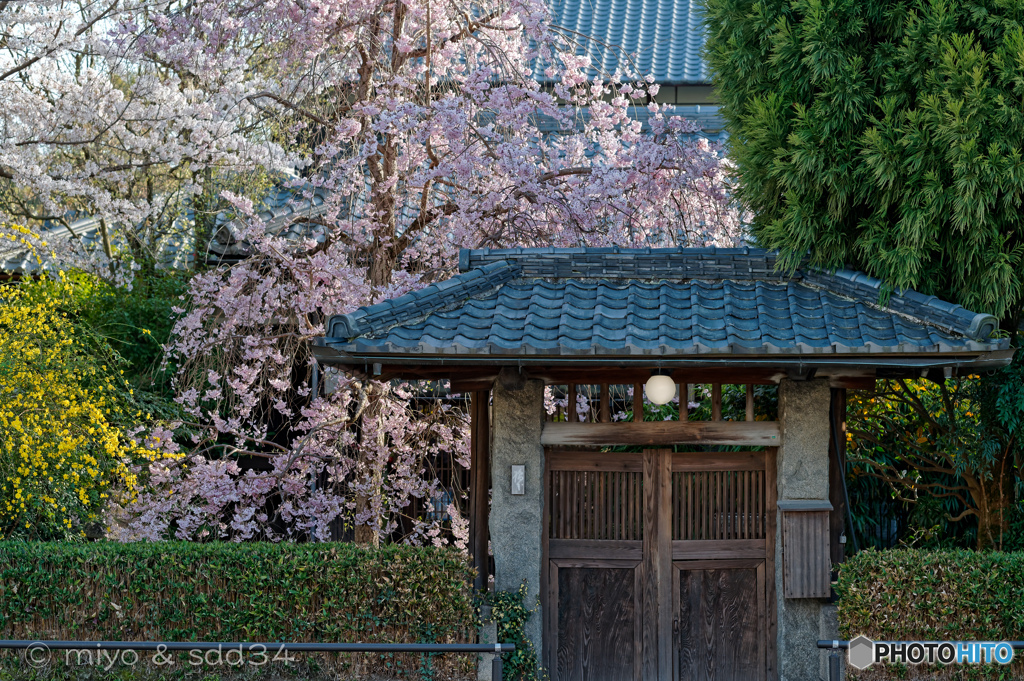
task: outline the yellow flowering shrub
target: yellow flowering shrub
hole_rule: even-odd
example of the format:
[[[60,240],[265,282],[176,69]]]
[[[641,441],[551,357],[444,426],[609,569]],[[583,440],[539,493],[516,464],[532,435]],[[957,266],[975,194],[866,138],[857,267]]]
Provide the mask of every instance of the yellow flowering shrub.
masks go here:
[[[8,285],[0,289],[0,537],[53,538],[82,536],[86,525],[98,519],[110,496],[135,488],[135,467],[158,455],[135,443],[128,433],[145,416],[133,406],[132,391],[121,375],[118,357],[103,340],[76,322],[74,283],[60,274],[59,280]]]

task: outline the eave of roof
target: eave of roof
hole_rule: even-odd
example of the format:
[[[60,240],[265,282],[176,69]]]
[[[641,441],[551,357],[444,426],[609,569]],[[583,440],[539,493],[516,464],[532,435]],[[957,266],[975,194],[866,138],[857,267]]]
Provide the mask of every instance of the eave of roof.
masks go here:
[[[1014,353],[1013,348],[978,352],[950,352],[874,354],[869,353],[831,354],[762,354],[654,355],[632,356],[610,355],[540,355],[367,353],[349,354],[330,343],[330,339],[322,338],[316,340],[313,353],[319,363],[329,366],[357,367],[369,375],[374,364],[414,368],[432,367],[465,368],[494,367],[578,367],[620,369],[638,368],[691,369],[772,369],[797,371],[802,374],[812,370],[827,373],[856,373],[868,370],[907,369],[924,375],[931,370],[950,368],[953,375],[964,375],[998,369],[1010,363]]]

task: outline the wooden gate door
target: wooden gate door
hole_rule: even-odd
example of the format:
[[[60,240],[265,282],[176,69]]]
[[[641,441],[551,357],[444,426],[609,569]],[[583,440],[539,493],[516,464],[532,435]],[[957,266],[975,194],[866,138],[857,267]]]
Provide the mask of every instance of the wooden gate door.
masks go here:
[[[772,681],[774,677],[774,451],[733,453],[674,453],[667,451],[632,453],[548,451],[545,513],[546,541],[545,655],[547,667],[554,681],[676,680],[683,681]]]

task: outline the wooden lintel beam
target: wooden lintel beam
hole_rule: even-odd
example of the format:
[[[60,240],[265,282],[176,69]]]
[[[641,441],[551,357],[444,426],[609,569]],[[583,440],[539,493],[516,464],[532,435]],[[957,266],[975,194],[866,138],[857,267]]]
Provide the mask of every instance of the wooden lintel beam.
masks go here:
[[[579,385],[598,384],[627,385],[637,383],[644,384],[651,375],[652,368],[620,368],[552,367],[548,368],[532,367],[524,369],[531,377],[543,380],[550,385],[560,385],[572,383]],[[676,383],[690,383],[755,384],[764,385],[777,383],[786,376],[786,372],[776,369],[754,367],[750,368],[722,367],[724,368],[711,368],[674,369],[671,374]]]
[[[364,373],[361,368],[352,370],[353,375],[363,376],[383,381],[396,379],[411,380],[426,380],[433,381],[450,380],[453,385],[457,383],[461,386],[460,391],[467,391],[483,389],[489,389],[497,378],[498,372],[495,367],[483,367],[479,368],[463,367],[412,367],[396,365],[383,365],[380,375],[369,375]]]
[[[498,366],[467,367],[463,366],[417,366],[393,364],[383,364],[380,375],[373,375],[361,366],[352,366],[345,370],[353,375],[381,380],[403,379],[410,380],[451,380],[462,391],[484,389],[492,385],[498,374]],[[616,385],[644,384],[650,376],[651,369],[617,368],[530,367],[523,370],[531,378],[539,379],[550,385],[574,383],[578,385],[609,384]],[[717,383],[731,385],[762,385],[777,384],[787,373],[774,369],[722,367],[715,368],[673,369],[672,378],[679,384],[700,384]],[[873,390],[875,377],[872,372],[826,373],[832,388]]]
[[[450,390],[454,393],[458,393],[490,390],[493,387],[494,379],[488,379],[451,379],[450,384]]]
[[[713,422],[691,421],[655,421],[647,422],[580,423],[558,422],[548,422],[544,424],[540,443],[547,446],[598,445],[658,445],[691,444],[757,446],[779,446],[781,442],[779,422],[743,422],[725,421]]]
[[[834,376],[830,378],[830,388],[840,388],[862,390],[875,390],[876,378],[873,376]]]

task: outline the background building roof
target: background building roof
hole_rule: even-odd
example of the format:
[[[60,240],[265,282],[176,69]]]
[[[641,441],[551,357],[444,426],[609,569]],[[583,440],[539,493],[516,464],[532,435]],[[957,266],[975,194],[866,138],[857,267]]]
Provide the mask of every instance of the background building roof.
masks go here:
[[[555,26],[565,29],[566,38],[578,43],[577,54],[589,55],[594,68],[591,74],[614,73],[619,70],[653,76],[656,83],[671,84],[709,84],[710,80],[708,69],[702,58],[705,35],[700,1],[695,0],[548,0]]]
[[[326,235],[326,229],[319,221],[329,221],[334,218],[328,215],[327,192],[321,188],[316,188],[306,185],[294,188],[279,185],[272,188],[262,200],[256,214],[263,221],[266,233],[294,240],[309,238],[323,241]],[[220,213],[218,217],[218,224],[209,247],[210,258],[213,263],[232,262],[244,259],[251,254],[251,247],[241,238],[247,221],[243,218],[232,218]]]
[[[354,364],[404,356],[426,363],[555,361],[571,362],[584,357],[655,362],[715,363],[723,358],[777,366],[847,364],[862,366],[1003,365],[1009,341],[991,337],[998,329],[997,319],[908,290],[892,294],[882,306],[883,283],[864,274],[843,270],[831,273],[802,269],[790,275],[776,271],[776,255],[759,249],[601,249],[544,249],[462,250],[459,275],[418,291],[329,319],[320,357],[327,362]]]

